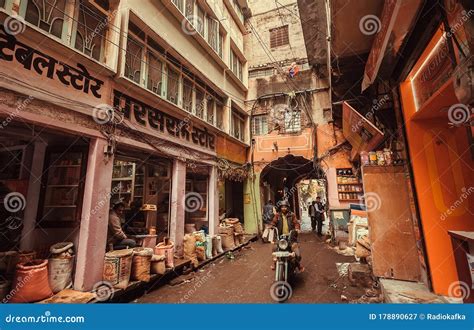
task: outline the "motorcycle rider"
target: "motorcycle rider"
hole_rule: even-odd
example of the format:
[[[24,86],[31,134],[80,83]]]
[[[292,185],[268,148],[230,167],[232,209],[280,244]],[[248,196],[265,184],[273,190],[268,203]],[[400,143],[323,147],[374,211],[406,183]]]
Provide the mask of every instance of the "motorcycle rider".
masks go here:
[[[293,229],[298,233],[300,229],[300,225],[294,213],[290,211],[288,200],[284,200],[277,203],[277,206],[279,206],[279,210],[275,215],[273,219],[271,224],[277,227],[279,235],[288,235]],[[301,256],[298,243],[297,242],[297,235],[295,235],[293,242],[290,242],[291,246],[291,251],[295,253],[297,266],[300,272],[304,272],[304,268],[301,262]],[[276,260],[274,260],[272,267],[273,271],[275,268],[275,264]],[[278,244],[278,241],[275,242]]]

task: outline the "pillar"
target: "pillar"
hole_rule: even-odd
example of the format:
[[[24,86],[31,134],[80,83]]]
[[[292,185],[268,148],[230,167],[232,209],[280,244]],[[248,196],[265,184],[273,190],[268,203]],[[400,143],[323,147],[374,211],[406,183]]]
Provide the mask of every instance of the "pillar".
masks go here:
[[[186,167],[186,163],[178,159],[173,160],[172,173],[172,182],[170,202],[171,206],[170,215],[171,219],[170,224],[170,239],[175,243],[175,252],[179,257],[183,256],[183,243],[185,219],[185,205]]]
[[[216,166],[211,166],[210,171],[208,189],[208,198],[209,234],[214,235],[218,233],[219,217],[219,200],[218,177],[218,171]]]
[[[20,250],[33,250],[35,241],[34,236],[41,189],[41,180],[43,171],[46,148],[47,146],[45,142],[34,142],[34,148],[30,171],[30,175],[28,185],[28,192],[26,198],[26,206],[24,214],[23,226],[20,244]]]
[[[113,157],[107,159],[104,154],[104,148],[108,143],[102,139],[93,139],[90,141],[82,209],[82,213],[79,236],[79,242],[77,250],[77,257],[74,290],[87,291],[91,290],[96,283],[102,280],[103,265],[107,241],[108,220],[110,204],[113,163]]]

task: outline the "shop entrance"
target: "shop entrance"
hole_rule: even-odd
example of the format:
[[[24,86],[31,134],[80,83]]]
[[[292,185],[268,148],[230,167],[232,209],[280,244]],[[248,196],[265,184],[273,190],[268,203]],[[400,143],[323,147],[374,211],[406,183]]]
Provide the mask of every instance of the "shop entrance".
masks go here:
[[[50,245],[60,242],[71,241],[77,248],[79,230],[82,214],[82,204],[89,146],[89,139],[82,137],[74,136],[37,126],[29,126],[18,123],[10,123],[7,128],[1,131],[0,140],[0,198],[2,202],[0,208],[0,251],[17,250],[34,250],[38,258],[48,257]]]
[[[119,202],[125,203],[125,215],[123,221],[123,227],[126,233],[132,237],[143,238],[145,234],[154,237],[159,241],[169,235],[169,216],[171,180],[171,162],[165,158],[153,156],[153,157],[138,154],[133,154],[119,150],[114,160],[112,184],[111,185],[111,206]]]
[[[240,222],[244,222],[243,215],[243,183],[229,180],[225,180],[225,213],[227,218],[238,218]]]
[[[205,165],[199,165],[193,164],[193,166],[187,168],[186,178],[185,201],[185,232],[189,233],[198,230],[205,230],[207,233],[209,229],[209,219],[208,215],[209,203],[208,195],[209,187],[209,167]]]

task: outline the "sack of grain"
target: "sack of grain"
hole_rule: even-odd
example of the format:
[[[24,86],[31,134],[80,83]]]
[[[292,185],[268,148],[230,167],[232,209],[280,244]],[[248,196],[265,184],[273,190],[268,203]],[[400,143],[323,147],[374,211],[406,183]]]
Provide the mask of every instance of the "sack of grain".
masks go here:
[[[198,267],[198,263],[196,251],[196,238],[194,235],[190,234],[186,234],[184,237],[183,241],[183,245],[184,255],[186,258],[190,259],[194,267]]]
[[[149,248],[138,247],[134,249],[133,257],[132,262],[131,276],[132,280],[148,282],[150,281],[150,274],[151,260],[153,253],[153,249]]]
[[[119,288],[123,289],[127,288],[130,278],[132,261],[133,249],[125,249],[123,250],[119,250],[108,252],[106,253],[105,257],[103,275],[103,280],[111,283],[115,288]]]

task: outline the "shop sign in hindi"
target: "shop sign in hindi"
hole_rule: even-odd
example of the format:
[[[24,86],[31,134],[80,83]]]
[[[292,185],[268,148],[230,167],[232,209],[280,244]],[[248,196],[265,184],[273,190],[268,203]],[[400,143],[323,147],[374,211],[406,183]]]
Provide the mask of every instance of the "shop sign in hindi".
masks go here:
[[[8,33],[2,24],[0,27],[0,61],[12,62],[16,62],[26,70],[33,70],[38,75],[42,77],[45,73],[47,78],[57,80],[62,84],[66,86],[71,86],[76,90],[81,91],[87,95],[89,92],[97,98],[101,99],[100,89],[104,82],[90,75],[88,71],[82,64],[78,63],[76,67],[71,66],[53,57],[43,53],[30,46],[18,41],[14,35]]]
[[[114,89],[114,108],[122,112],[124,116],[127,120],[131,120],[144,127],[149,127],[164,133],[165,131],[173,137],[189,141],[196,145],[214,150],[215,148],[215,135],[208,132],[207,128],[199,128],[195,126],[189,118],[179,119],[167,113],[163,112],[118,91]]]

